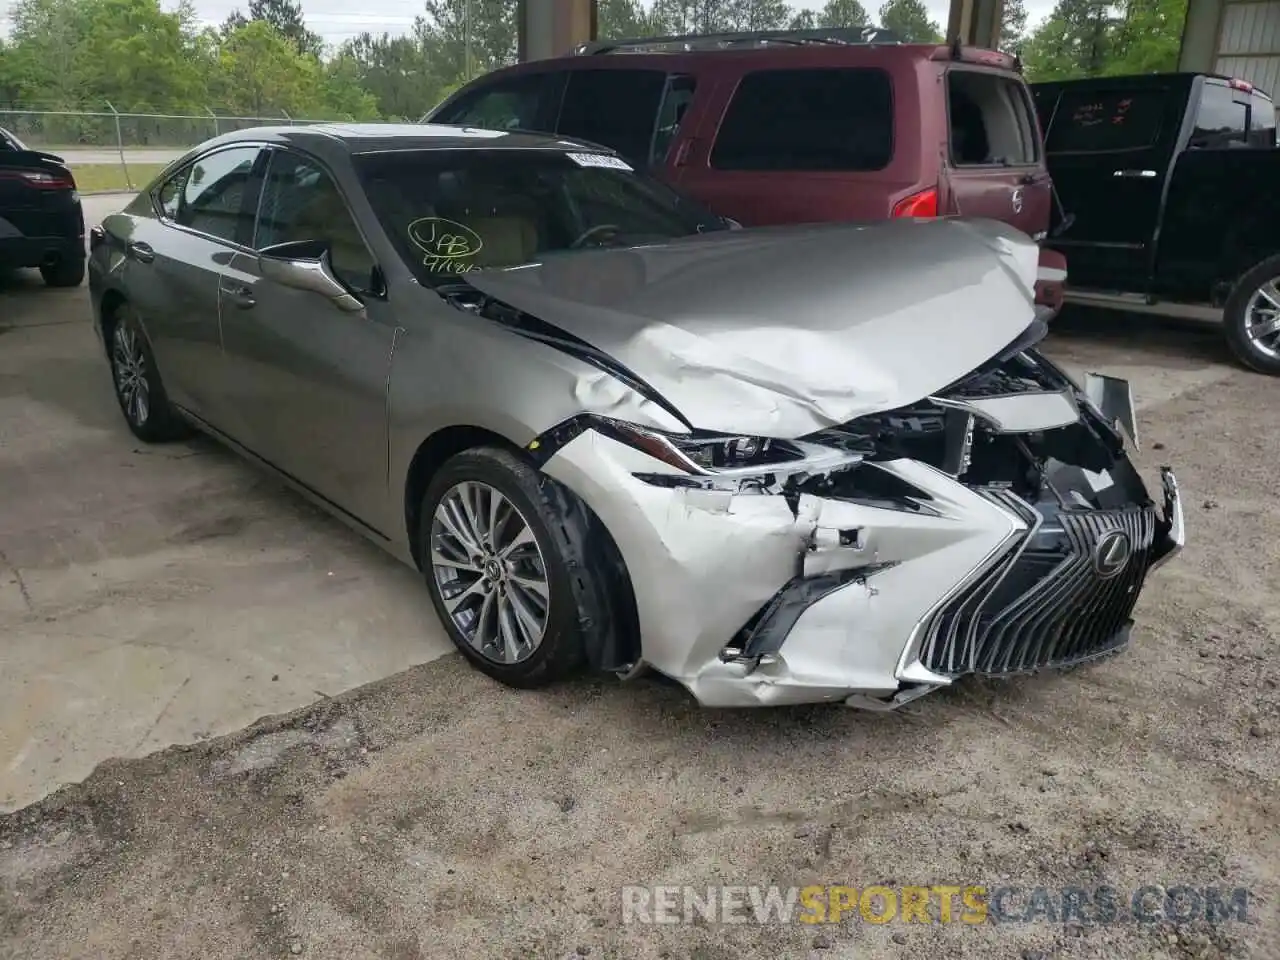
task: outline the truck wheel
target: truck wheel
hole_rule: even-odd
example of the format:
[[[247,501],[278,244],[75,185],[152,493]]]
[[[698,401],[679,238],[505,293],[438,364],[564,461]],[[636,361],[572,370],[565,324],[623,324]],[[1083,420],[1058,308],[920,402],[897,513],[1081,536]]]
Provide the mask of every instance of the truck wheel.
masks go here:
[[[1243,364],[1258,372],[1271,375],[1280,375],[1280,255],[1263,261],[1245,274],[1237,284],[1227,301],[1224,311],[1225,332],[1230,349]]]

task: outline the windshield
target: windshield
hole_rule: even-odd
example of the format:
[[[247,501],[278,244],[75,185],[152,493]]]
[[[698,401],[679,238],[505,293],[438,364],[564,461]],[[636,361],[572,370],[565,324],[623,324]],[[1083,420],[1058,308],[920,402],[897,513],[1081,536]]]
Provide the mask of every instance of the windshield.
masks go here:
[[[423,150],[358,156],[355,160],[371,204],[383,226],[421,282],[431,283],[479,269],[534,263],[545,255],[580,249],[648,244],[729,227],[727,223],[651,178],[637,173],[616,157],[598,154],[524,150],[495,152]]]

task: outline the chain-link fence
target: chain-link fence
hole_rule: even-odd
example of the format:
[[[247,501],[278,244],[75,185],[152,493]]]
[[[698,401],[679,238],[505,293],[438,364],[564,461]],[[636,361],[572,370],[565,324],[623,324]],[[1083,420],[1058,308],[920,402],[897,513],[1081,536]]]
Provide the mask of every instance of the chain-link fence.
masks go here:
[[[0,127],[4,127],[31,149],[60,155],[75,170],[87,193],[97,189],[134,189],[147,181],[156,168],[181,155],[187,149],[216,135],[257,126],[308,124],[348,118],[315,118],[227,116],[208,109],[203,115],[145,114],[118,112],[109,106],[105,111],[89,111],[0,109]]]

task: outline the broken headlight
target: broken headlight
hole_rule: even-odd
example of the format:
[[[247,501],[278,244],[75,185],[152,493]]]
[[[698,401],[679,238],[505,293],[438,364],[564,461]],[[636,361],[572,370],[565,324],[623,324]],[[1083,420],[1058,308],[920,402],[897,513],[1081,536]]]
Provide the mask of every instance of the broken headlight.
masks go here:
[[[690,434],[671,434],[609,418],[594,418],[596,428],[618,440],[684,472],[698,474],[765,468],[805,459],[811,453],[792,442],[773,438],[727,435],[697,432]]]

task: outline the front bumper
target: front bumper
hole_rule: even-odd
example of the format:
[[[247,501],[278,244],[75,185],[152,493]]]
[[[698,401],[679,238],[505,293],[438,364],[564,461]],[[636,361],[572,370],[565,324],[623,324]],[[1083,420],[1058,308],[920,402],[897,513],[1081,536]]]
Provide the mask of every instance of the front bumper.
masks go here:
[[[1001,675],[1076,663],[1117,649],[1127,641],[1130,613],[1148,573],[1171,558],[1184,543],[1182,508],[1172,471],[1163,470],[1164,509],[1149,502],[1122,503],[1110,510],[1064,509],[1050,516],[1006,490],[972,486],[917,460],[901,459],[875,465],[889,479],[927,494],[922,510],[835,498],[658,486],[634,476],[651,465],[637,451],[594,431],[585,431],[557,451],[542,468],[585,500],[615,538],[635,591],[645,663],[683,684],[704,706],[751,706],[835,701],[868,708],[892,708],[968,673]],[[1094,564],[1102,542],[1115,531],[1123,532],[1131,547],[1119,569],[1098,576]]]

